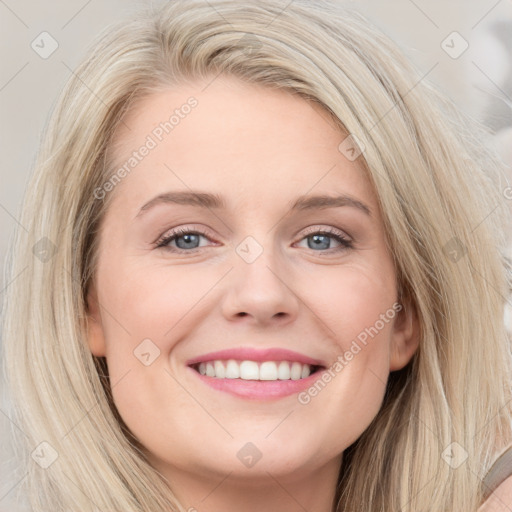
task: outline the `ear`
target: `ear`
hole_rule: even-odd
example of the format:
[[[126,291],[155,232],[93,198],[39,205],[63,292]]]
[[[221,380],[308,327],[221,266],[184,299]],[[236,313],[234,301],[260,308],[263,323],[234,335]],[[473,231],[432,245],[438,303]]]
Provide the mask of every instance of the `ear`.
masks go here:
[[[415,306],[411,302],[407,302],[398,312],[394,323],[390,349],[390,371],[394,371],[399,370],[406,366],[413,356],[419,345],[420,334],[418,317]]]
[[[99,357],[104,357],[106,353],[105,344],[105,340],[102,323],[100,310],[95,285],[92,281],[87,296],[87,339],[90,350],[93,355]]]

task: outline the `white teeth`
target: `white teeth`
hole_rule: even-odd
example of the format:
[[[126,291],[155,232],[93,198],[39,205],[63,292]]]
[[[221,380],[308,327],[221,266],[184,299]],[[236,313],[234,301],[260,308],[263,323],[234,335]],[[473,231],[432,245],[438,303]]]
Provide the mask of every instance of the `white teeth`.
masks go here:
[[[198,364],[198,370],[201,375],[205,375],[209,377],[234,379],[276,381],[277,380],[298,380],[308,377],[311,373],[311,369],[310,365],[297,362],[279,361],[281,362],[267,361],[260,363],[248,360],[242,361],[238,361],[231,359],[227,361],[216,360]]]
[[[243,361],[240,365],[240,378],[246,380],[259,380],[259,370],[258,363],[251,361]]]
[[[293,380],[297,380],[301,378],[302,370],[302,366],[300,363],[294,362],[291,367],[291,379]]]
[[[236,379],[240,377],[240,370],[239,365],[236,361],[232,360],[228,360],[230,361],[227,361],[227,365],[225,377],[228,378],[232,379]]]
[[[286,380],[290,379],[290,366],[288,362],[283,361],[279,364],[278,371],[278,376],[279,380]]]
[[[206,366],[206,375],[210,377],[214,377],[215,375],[215,371],[214,367],[212,363],[207,363]]]
[[[276,363],[272,362],[264,362],[260,365],[259,372],[259,380],[278,380],[278,372]]]
[[[215,361],[214,364],[215,376],[219,378],[224,378],[225,376],[225,368],[222,362],[220,361]]]

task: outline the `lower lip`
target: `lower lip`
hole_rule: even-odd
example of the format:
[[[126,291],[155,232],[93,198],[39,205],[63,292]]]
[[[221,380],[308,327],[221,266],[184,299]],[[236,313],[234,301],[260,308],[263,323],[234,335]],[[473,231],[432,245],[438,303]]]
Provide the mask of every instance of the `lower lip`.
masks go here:
[[[218,390],[222,391],[241,398],[257,400],[272,400],[299,393],[307,388],[319,379],[323,370],[318,371],[305,378],[296,380],[287,380],[265,381],[219,378],[204,376],[192,368],[188,367],[200,380],[212,388]]]

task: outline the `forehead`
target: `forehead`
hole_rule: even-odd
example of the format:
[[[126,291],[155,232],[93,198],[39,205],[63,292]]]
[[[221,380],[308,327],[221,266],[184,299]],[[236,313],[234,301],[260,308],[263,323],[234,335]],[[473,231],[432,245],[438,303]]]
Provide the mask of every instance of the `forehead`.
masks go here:
[[[124,177],[116,187],[115,194],[139,203],[153,194],[170,190],[205,189],[243,203],[257,198],[281,201],[310,192],[321,193],[346,193],[364,198],[371,203],[375,199],[361,158],[351,162],[338,148],[346,136],[321,106],[289,92],[245,83],[234,78],[221,76],[208,82],[192,82],[155,93],[140,100],[132,108],[117,131],[112,148],[113,170],[125,168]]]

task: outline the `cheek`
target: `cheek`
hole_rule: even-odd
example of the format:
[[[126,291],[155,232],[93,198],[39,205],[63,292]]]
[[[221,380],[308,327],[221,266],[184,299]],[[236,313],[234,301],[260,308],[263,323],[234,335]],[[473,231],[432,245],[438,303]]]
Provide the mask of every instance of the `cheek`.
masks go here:
[[[393,281],[375,272],[370,272],[360,268],[346,268],[339,272],[336,278],[326,281],[324,287],[320,281],[315,290],[325,290],[315,298],[316,312],[329,328],[330,337],[335,340],[335,352],[329,370],[329,375],[324,375],[324,379],[308,390],[302,397],[304,404],[315,409],[317,414],[330,410],[336,423],[343,424],[345,433],[351,437],[342,438],[345,446],[356,440],[377,414],[380,408],[385,391],[389,372],[389,362],[394,322],[397,312],[396,296]],[[393,277],[392,272],[386,275]]]
[[[350,349],[352,342],[356,340],[363,344],[370,339],[379,338],[379,346],[385,349],[389,349],[389,343],[383,342],[390,339],[396,304],[396,292],[393,280],[393,273],[375,269],[358,268],[354,266],[341,269],[321,281],[316,281],[315,294],[310,296],[311,304],[322,319],[324,324],[329,327],[330,337],[335,338],[338,350],[343,352]]]
[[[329,451],[333,449],[340,453],[359,438],[378,414],[382,404],[389,374],[389,362],[390,324],[378,332],[370,331],[366,337],[351,336],[338,340],[336,357],[323,375],[312,386],[299,396],[300,403],[308,410],[307,416],[315,418],[329,417],[323,421],[316,420],[324,430],[320,433],[318,427],[314,430],[327,442],[320,448],[319,457],[327,456]],[[359,326],[355,324],[350,328],[345,331],[359,334]]]
[[[101,298],[103,326],[106,342],[106,354],[114,401],[124,421],[136,435],[151,430],[160,422],[165,411],[165,404],[173,404],[173,408],[189,410],[191,406],[190,395],[169,375],[173,369],[170,364],[169,355],[179,343],[193,332],[212,305],[206,296],[220,278],[207,269],[202,272],[184,272],[184,267],[166,268],[156,266],[141,268],[132,267],[128,270],[120,265],[104,273],[100,288],[104,292]]]
[[[202,299],[215,284],[218,279],[209,272],[184,272],[182,268],[161,268],[156,266],[148,268],[131,268],[127,271],[120,267],[112,272],[105,278],[103,288],[105,294],[100,300],[104,307],[103,316],[106,321],[104,325],[108,348],[113,356],[124,349],[132,352],[136,346],[144,340],[149,339],[161,350],[169,350],[169,340],[175,340],[179,335],[181,325],[189,314],[196,315],[202,308]]]

